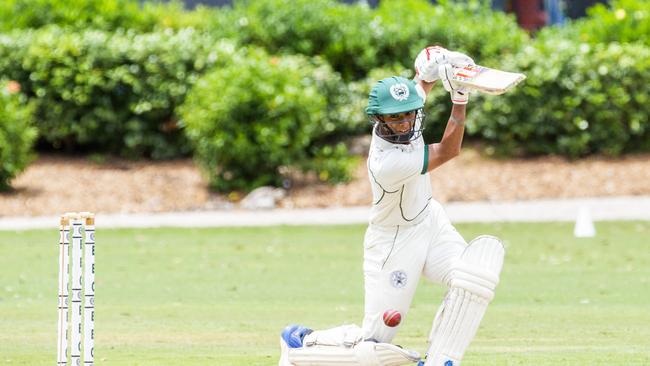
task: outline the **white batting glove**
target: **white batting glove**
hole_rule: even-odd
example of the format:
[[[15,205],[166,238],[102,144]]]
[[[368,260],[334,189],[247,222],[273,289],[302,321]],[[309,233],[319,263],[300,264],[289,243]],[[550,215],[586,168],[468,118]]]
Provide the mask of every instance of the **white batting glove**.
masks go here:
[[[448,63],[458,68],[461,68],[470,65],[475,65],[474,60],[470,57],[462,53],[453,51],[448,51],[446,55]]]
[[[469,95],[470,94],[468,89],[454,82],[452,78],[454,71],[457,68],[450,64],[440,65],[439,72],[439,77],[442,83],[445,90],[450,92],[451,100],[453,104],[459,104],[464,105],[468,103]]]
[[[423,49],[416,58],[414,64],[416,74],[415,78],[429,83],[438,80],[439,76],[439,66],[448,63],[446,54],[450,52],[444,48],[437,46],[430,46]]]

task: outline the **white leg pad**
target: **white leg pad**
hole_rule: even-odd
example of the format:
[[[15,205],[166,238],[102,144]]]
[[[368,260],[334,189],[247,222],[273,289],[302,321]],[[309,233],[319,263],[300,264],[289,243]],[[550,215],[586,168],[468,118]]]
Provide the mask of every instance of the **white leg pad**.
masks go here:
[[[350,324],[324,330],[314,331],[306,336],[303,341],[303,345],[306,347],[318,345],[323,346],[331,346],[352,347],[363,340],[363,329],[354,324]]]
[[[337,346],[321,346],[317,345],[308,347],[297,348],[288,350],[288,364],[292,366],[398,366],[416,363],[420,360],[420,356],[417,352],[403,349],[397,346],[391,344],[370,342],[361,342],[352,348]]]
[[[374,346],[375,353],[380,361],[379,365],[386,366],[397,366],[419,362],[421,358],[418,352],[411,350],[406,350],[392,344],[386,343],[375,343]],[[362,342],[365,343],[373,343],[371,342]]]
[[[500,240],[490,236],[480,236],[472,241],[464,251],[457,266],[448,276],[449,290],[442,305],[439,309],[434,320],[430,337],[430,345],[425,366],[459,366],[465,351],[474,337],[489,303],[494,298],[494,291],[499,281],[499,276],[502,268],[505,251]]]

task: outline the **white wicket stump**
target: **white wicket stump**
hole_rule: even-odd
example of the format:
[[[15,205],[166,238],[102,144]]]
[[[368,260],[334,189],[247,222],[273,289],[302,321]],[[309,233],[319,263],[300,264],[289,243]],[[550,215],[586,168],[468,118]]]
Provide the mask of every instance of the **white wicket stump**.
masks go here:
[[[94,215],[87,212],[67,213],[62,215],[60,224],[59,281],[57,365],[68,365],[68,349],[71,366],[81,366],[83,358],[83,365],[92,366],[94,361],[94,300],[95,238]]]
[[[59,254],[59,284],[58,307],[58,332],[57,365],[67,365],[68,325],[69,321],[68,314],[68,303],[69,263],[69,226],[62,216],[60,225]]]
[[[94,357],[94,299],[95,277],[95,236],[94,217],[90,216],[86,218],[84,251],[85,249],[84,284],[84,319],[85,323],[84,332],[84,356],[83,361],[85,366],[93,365]]]

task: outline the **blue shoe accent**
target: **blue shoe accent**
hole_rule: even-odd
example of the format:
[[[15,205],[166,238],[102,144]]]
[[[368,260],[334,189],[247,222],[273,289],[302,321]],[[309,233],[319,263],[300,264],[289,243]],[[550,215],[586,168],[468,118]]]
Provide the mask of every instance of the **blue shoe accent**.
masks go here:
[[[303,340],[305,336],[313,332],[313,330],[309,328],[305,327],[301,325],[294,325],[289,325],[282,331],[281,336],[289,348],[299,348],[303,346]]]
[[[424,366],[424,361],[422,360],[420,360],[417,365],[418,366]]]
[[[445,362],[444,366],[453,366],[453,361],[451,360],[449,360]]]

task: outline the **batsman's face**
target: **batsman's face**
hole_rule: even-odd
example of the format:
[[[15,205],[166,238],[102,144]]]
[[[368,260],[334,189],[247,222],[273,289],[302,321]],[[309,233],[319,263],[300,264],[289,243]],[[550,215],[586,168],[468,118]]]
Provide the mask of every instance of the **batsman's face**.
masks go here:
[[[399,113],[393,114],[389,114],[383,115],[383,120],[395,133],[400,134],[405,134],[411,131],[414,122],[416,117],[416,111],[410,111],[408,112]]]

